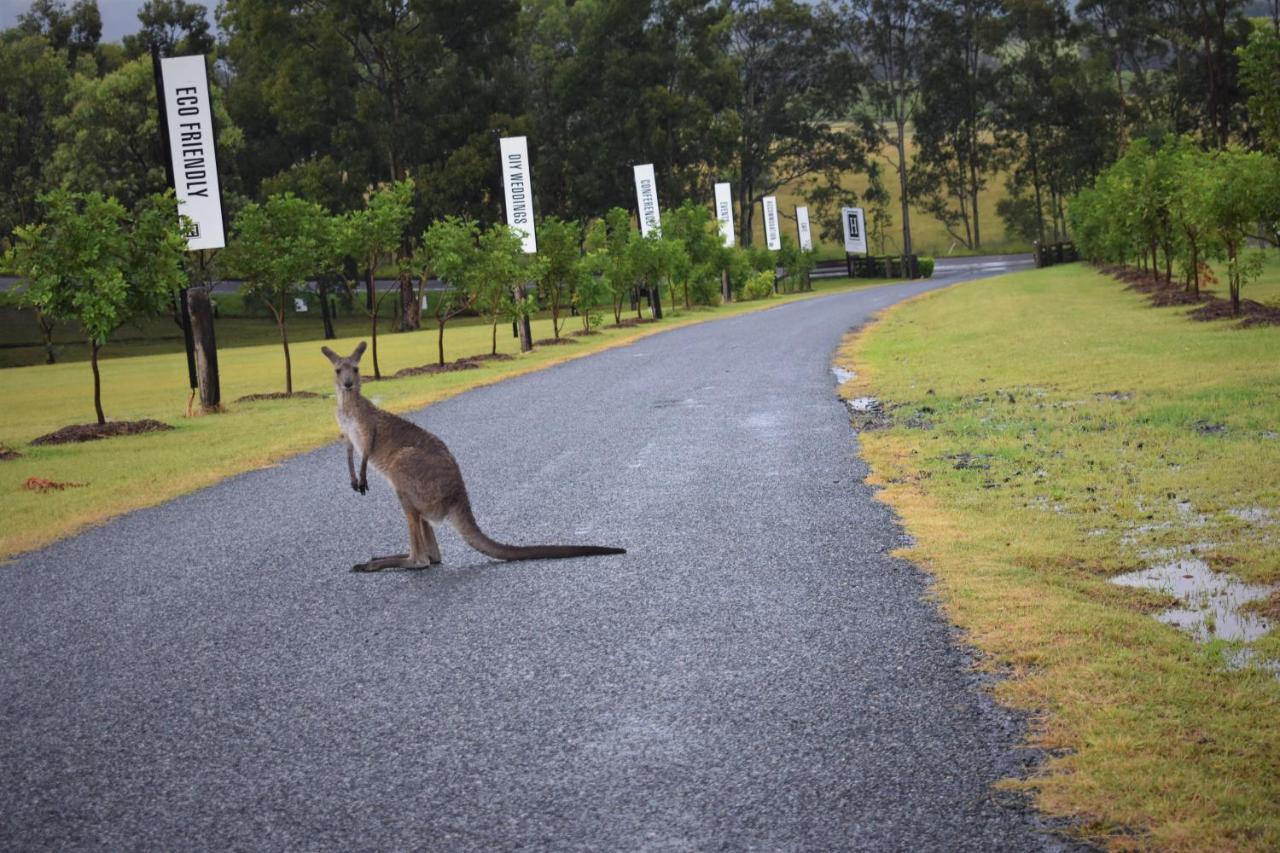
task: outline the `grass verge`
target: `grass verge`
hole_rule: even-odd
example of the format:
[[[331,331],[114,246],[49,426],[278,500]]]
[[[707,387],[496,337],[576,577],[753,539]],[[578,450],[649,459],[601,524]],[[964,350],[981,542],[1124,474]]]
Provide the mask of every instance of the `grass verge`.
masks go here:
[[[1276,630],[1251,644],[1255,663],[1236,670],[1227,665],[1240,644],[1216,639],[1204,645],[1152,616],[1175,602],[1161,593],[1118,587],[1108,577],[1173,559],[1198,559],[1256,584],[1280,581],[1280,330],[1188,321],[1185,308],[1151,309],[1143,297],[1078,264],[1006,276],[929,294],[895,308],[842,346],[837,363],[858,374],[841,393],[878,396],[890,413],[888,428],[862,431],[861,444],[882,498],[898,512],[916,543],[900,554],[932,571],[944,612],[986,656],[984,665],[1009,674],[995,689],[999,700],[1033,713],[1032,741],[1050,756],[1035,777],[1006,784],[1031,791],[1043,812],[1074,818],[1078,834],[1115,848],[1280,849],[1280,681],[1256,663],[1280,659]],[[1273,262],[1252,295],[1265,300],[1280,292],[1280,266]]]
[[[224,415],[183,418],[188,397],[185,356],[180,352],[113,359],[102,364],[104,410],[111,420],[156,419],[174,424],[175,430],[79,444],[30,446],[31,439],[66,425],[93,420],[91,371],[85,362],[13,368],[0,372],[0,444],[22,455],[0,461],[0,559],[35,548],[126,512],[159,503],[239,473],[271,465],[338,438],[333,416],[332,371],[317,342],[293,345],[294,389],[323,393],[326,398],[276,400],[228,405]],[[519,354],[509,326],[499,327],[498,351],[518,356],[511,362],[482,362],[480,369],[367,383],[365,394],[392,411],[409,411],[467,390],[635,340],[666,329],[767,308],[811,296],[887,283],[843,280],[814,281],[815,292],[668,314],[663,321],[625,328],[607,328],[572,345],[538,347],[530,354]],[[219,350],[223,400],[232,401],[249,394],[283,389],[283,353],[278,343]],[[420,332],[379,335],[379,359],[384,375],[436,360],[435,329]],[[447,326],[446,358],[451,360],[491,351],[489,325]],[[44,482],[86,484],[66,489],[31,490],[23,487],[31,477]],[[327,342],[336,350],[349,352],[364,334]],[[551,337],[550,320],[533,322],[534,340]],[[366,377],[372,374],[372,355],[368,352],[361,363]]]

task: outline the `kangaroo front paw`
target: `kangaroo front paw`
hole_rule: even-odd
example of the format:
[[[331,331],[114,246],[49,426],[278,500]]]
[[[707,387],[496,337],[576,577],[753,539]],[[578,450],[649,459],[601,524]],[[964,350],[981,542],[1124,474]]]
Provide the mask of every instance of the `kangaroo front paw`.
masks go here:
[[[361,563],[353,565],[351,571],[359,573],[374,572],[379,571],[379,568],[371,562]]]

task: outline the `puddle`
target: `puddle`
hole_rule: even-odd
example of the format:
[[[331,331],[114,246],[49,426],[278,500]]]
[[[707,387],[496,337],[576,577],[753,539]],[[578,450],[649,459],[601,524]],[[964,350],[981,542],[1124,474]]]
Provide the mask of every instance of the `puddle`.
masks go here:
[[[858,397],[847,401],[847,405],[850,410],[856,413],[872,413],[882,411],[883,407],[879,400],[874,397]]]
[[[1228,510],[1228,514],[1240,520],[1254,524],[1259,524],[1263,525],[1267,524],[1271,521],[1273,514],[1271,510],[1260,506],[1251,506],[1249,507],[1234,508]]]
[[[1265,634],[1271,627],[1270,622],[1259,614],[1239,611],[1243,604],[1266,598],[1272,591],[1271,587],[1246,584],[1229,574],[1214,572],[1203,561],[1196,559],[1183,559],[1111,578],[1111,582],[1121,586],[1151,589],[1167,593],[1181,600],[1185,606],[1167,610],[1155,615],[1159,621],[1179,627],[1191,634],[1201,643],[1213,639],[1249,642]]]
[[[856,378],[856,372],[837,366],[833,366],[832,371],[838,384],[842,385]]]
[[[1251,667],[1257,667],[1280,678],[1280,662],[1267,660],[1259,660],[1255,652],[1250,648],[1233,649],[1227,654],[1226,661],[1229,668],[1233,670],[1241,670]]]

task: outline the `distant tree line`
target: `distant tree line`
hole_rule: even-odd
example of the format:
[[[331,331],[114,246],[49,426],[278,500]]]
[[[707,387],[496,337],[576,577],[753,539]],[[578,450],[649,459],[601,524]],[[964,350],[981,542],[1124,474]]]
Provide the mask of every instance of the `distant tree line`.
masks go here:
[[[978,200],[994,180],[1009,184],[999,214],[1012,232],[1027,239],[1058,239],[1067,229],[1066,201],[1121,155],[1131,140],[1187,136],[1203,149],[1263,148],[1263,136],[1277,121],[1279,0],[1251,4],[1236,0],[1049,0],[628,0],[309,0],[226,0],[218,6],[216,40],[204,6],[184,0],[149,0],[139,14],[139,30],[118,44],[103,42],[95,0],[35,0],[16,26],[0,34],[0,240],[41,216],[35,199],[50,188],[100,192],[131,209],[165,185],[148,52],[211,54],[221,172],[231,211],[288,191],[335,214],[357,209],[377,186],[411,179],[414,217],[401,232],[403,249],[432,222],[454,215],[488,227],[502,216],[495,136],[526,134],[530,141],[539,213],[590,222],[632,196],[630,162],[654,162],[662,199],[709,199],[714,181],[733,182],[740,242],[751,243],[759,200],[788,186],[808,200],[823,239],[837,239],[837,208],[856,199],[848,183],[859,172],[870,179],[864,202],[881,230],[895,217],[901,251],[911,252],[911,215],[920,210],[940,220],[959,243],[977,250],[992,229]],[[1267,43],[1251,71],[1241,52],[1253,38]],[[900,205],[889,209],[891,185]]]

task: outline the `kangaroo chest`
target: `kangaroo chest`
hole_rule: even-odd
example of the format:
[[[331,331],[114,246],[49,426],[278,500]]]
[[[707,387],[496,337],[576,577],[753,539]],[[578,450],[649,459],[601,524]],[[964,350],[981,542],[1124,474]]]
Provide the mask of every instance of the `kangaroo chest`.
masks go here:
[[[336,414],[336,419],[339,426],[346,439],[358,448],[364,448],[364,432],[354,413],[339,408]]]

